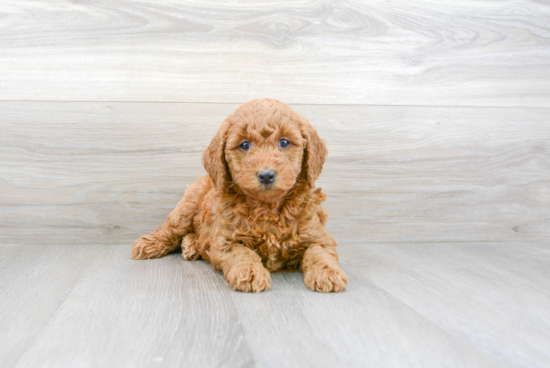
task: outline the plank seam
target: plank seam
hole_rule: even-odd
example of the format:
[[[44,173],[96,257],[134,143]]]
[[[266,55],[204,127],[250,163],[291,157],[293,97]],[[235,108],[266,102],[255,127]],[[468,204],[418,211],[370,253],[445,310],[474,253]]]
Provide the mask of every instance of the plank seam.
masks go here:
[[[504,109],[515,108],[519,108],[540,109],[545,110],[550,109],[550,106],[516,105],[440,105],[388,104],[345,104],[337,103],[333,104],[327,103],[322,104],[306,103],[297,103],[289,101],[282,101],[289,105],[300,106],[352,106],[375,107],[407,107],[430,108],[500,108]],[[247,101],[227,102],[221,102],[215,101],[211,102],[203,101],[199,102],[187,101],[158,101],[122,100],[6,100],[0,99],[0,103],[12,102],[47,103],[130,103],[137,104],[141,103],[146,104],[194,104],[217,105],[239,105]]]

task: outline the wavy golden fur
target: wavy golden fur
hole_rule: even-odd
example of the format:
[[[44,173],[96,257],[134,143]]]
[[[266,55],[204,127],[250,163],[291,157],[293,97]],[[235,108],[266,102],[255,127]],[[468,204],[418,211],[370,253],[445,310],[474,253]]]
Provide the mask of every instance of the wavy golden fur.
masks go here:
[[[131,256],[136,259],[159,258],[181,247],[184,259],[195,260],[201,257],[212,263],[216,269],[221,271],[234,290],[257,292],[269,289],[271,281],[270,271],[302,269],[306,286],[315,291],[338,292],[346,288],[347,276],[339,267],[335,241],[324,229],[328,216],[321,206],[326,197],[320,188],[315,189],[315,182],[321,172],[327,153],[326,146],[310,123],[283,103],[273,99],[257,99],[245,103],[225,120],[203,154],[203,164],[208,174],[189,186],[183,198],[161,226],[154,232],[140,238],[133,244]],[[270,175],[262,178],[259,174],[266,172]]]

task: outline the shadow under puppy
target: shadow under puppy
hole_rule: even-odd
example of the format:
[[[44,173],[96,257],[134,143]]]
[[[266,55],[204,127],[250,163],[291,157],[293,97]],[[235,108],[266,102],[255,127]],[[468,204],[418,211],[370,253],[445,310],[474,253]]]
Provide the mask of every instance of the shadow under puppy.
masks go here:
[[[257,99],[245,103],[225,120],[203,155],[203,164],[208,174],[189,186],[179,204],[169,215],[166,222],[155,231],[138,239],[132,246],[131,256],[136,259],[159,258],[181,246],[185,260],[195,260],[202,257],[223,273],[233,289],[248,292],[260,292],[270,288],[270,271],[302,269],[306,286],[315,291],[338,292],[346,289],[347,277],[338,265],[337,243],[324,229],[328,216],[321,206],[327,195],[313,185],[321,172],[327,153],[326,146],[310,123],[283,103],[273,99]]]

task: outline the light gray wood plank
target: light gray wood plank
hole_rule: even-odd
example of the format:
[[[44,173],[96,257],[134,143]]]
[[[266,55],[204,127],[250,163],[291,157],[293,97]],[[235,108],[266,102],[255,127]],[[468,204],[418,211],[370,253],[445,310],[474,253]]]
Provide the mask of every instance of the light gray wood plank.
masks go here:
[[[547,2],[457,1],[443,4],[437,0],[407,1],[261,1],[163,1],[116,1],[68,2],[60,1],[2,2],[0,24],[0,100],[138,101],[225,102],[240,103],[256,97],[274,97],[290,103],[483,106],[550,106],[550,7]]]
[[[342,258],[353,254],[354,260],[348,268],[365,276],[375,284],[460,340],[478,348],[482,351],[506,364],[516,367],[546,367],[550,362],[550,295],[548,291],[550,260],[548,256],[548,242],[536,243],[435,243],[410,246],[406,244],[360,244],[340,249]]]
[[[388,107],[295,105],[294,109],[311,120],[328,144],[330,153],[318,183],[328,194],[326,205],[330,218],[328,228],[338,241],[359,239],[370,242],[477,241],[546,240],[550,235],[550,136],[549,109],[503,108]],[[0,241],[23,244],[42,243],[86,244],[93,240],[103,243],[129,243],[163,222],[183,194],[186,186],[205,173],[200,162],[201,154],[220,124],[238,105],[206,104],[0,102],[0,230]]]
[[[233,292],[211,265],[203,261],[184,262],[178,252],[157,260],[137,261],[129,258],[129,245],[39,245],[0,246],[0,300],[1,306],[0,365],[14,367],[128,367],[181,366],[330,367],[339,366],[362,367],[544,367],[550,365],[550,296],[547,292],[548,276],[541,273],[550,266],[548,243],[456,243],[381,244],[344,243],[339,248],[341,266],[349,276],[348,290],[339,294],[320,294],[307,290],[299,273],[274,273],[271,291],[256,295]],[[13,336],[24,336],[25,343],[21,347]],[[79,275],[75,277],[52,277],[52,269],[60,276]],[[49,306],[54,299],[57,307]]]
[[[504,366],[494,358],[478,350],[476,346],[471,345],[442,329],[376,285],[361,273],[356,273],[348,264],[349,259],[345,257],[340,261],[350,280],[348,290],[338,295],[313,293],[305,288],[301,273],[273,275],[273,292],[256,295],[234,293],[233,297],[241,314],[241,322],[258,365],[264,367],[410,367],[493,367]]]
[[[180,254],[173,254],[155,261],[137,261],[129,258],[129,245],[115,246],[90,245],[82,247],[94,250],[93,263],[57,312],[35,338],[14,367],[152,367],[156,366],[229,367],[253,367],[254,362],[241,328],[235,307],[230,298],[231,289],[225,284],[221,275],[205,262],[185,263]]]
[[[34,244],[36,245],[0,245],[0,367],[14,367],[17,361],[33,342],[70,294],[92,261],[94,256],[93,247],[79,247],[72,250],[62,246]]]

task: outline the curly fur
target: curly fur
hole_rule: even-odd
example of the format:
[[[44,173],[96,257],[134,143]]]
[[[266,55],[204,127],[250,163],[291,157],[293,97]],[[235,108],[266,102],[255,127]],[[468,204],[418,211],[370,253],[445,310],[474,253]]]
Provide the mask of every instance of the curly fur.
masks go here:
[[[136,259],[159,258],[181,247],[184,260],[195,260],[201,257],[221,271],[234,290],[257,292],[270,289],[270,272],[302,269],[306,286],[315,291],[335,293],[346,289],[347,275],[338,267],[337,243],[324,229],[328,216],[321,206],[326,197],[320,188],[314,189],[316,180],[320,174],[327,154],[326,146],[310,123],[283,103],[272,99],[259,99],[247,102],[226,118],[203,155],[203,164],[208,174],[189,186],[183,198],[168,217],[167,221],[154,232],[140,238],[133,244],[131,256]],[[257,173],[266,168],[274,170],[277,174],[274,183],[268,186],[260,184]],[[239,148],[244,139],[253,145],[247,152]],[[291,144],[284,148],[278,146],[281,138],[287,139]]]

